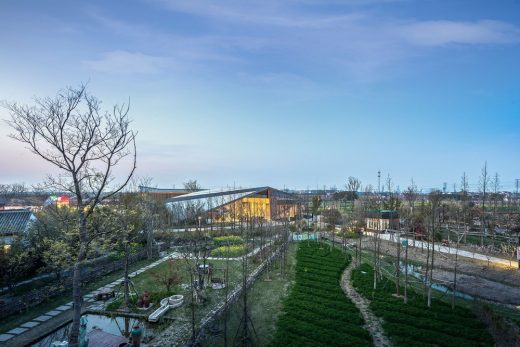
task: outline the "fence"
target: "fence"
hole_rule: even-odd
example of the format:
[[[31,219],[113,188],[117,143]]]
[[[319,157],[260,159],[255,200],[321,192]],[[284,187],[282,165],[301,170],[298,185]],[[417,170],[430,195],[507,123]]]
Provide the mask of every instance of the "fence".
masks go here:
[[[8,300],[4,303],[0,303],[0,320],[38,305],[51,298],[71,291],[72,285],[72,274],[57,281],[57,283],[40,288],[34,289],[27,293]],[[101,277],[113,272],[124,269],[125,263],[125,258],[100,265],[90,266],[82,268],[82,285],[92,282]],[[131,264],[146,258],[147,254],[145,250],[129,256],[129,263]]]

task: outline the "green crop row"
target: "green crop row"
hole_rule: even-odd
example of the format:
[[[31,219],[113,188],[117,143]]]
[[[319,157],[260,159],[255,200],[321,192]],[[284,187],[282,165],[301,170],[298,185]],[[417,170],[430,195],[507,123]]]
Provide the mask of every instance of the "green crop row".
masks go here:
[[[298,249],[295,282],[288,297],[284,301],[283,312],[277,322],[277,327],[272,346],[372,346],[371,336],[363,327],[364,322],[359,311],[355,306],[345,295],[340,286],[340,275],[350,261],[343,253],[336,249],[331,249],[316,242],[301,242]]]
[[[423,299],[411,289],[408,289],[408,293],[411,298],[405,306],[402,299],[394,297],[395,283],[386,278],[379,282],[374,292],[373,285],[373,268],[367,264],[362,264],[359,268],[354,270],[352,274],[352,282],[357,291],[371,301],[370,308],[375,314],[384,320],[383,327],[387,335],[393,342],[395,346],[493,346],[494,342],[483,325],[470,310],[462,307],[456,307],[453,311],[450,305],[436,299],[432,299],[432,305],[429,309]]]

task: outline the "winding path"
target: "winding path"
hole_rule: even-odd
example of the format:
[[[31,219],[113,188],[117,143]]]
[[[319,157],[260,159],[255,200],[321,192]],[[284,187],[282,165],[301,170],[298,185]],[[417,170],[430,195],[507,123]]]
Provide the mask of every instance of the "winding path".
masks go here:
[[[369,307],[369,301],[360,295],[351,285],[351,275],[354,265],[353,260],[344,271],[341,278],[341,286],[344,292],[352,301],[361,313],[365,322],[364,326],[368,331],[372,337],[373,341],[375,347],[388,347],[393,346],[384,333],[381,323],[381,320],[373,314]]]

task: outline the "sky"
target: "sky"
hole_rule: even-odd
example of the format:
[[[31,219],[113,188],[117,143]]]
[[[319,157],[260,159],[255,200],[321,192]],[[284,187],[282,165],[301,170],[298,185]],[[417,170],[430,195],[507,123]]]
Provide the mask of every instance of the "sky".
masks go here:
[[[477,189],[481,168],[486,160],[490,174],[498,173],[503,189],[512,190],[520,172],[520,2],[515,0],[488,1],[468,0],[360,0],[214,1],[134,0],[125,1],[5,0],[0,2],[0,100],[32,104],[34,97],[54,96],[62,88],[87,83],[90,93],[100,98],[107,109],[130,100],[132,127],[137,133],[137,177],[153,177],[153,184],[163,188],[179,187],[190,178],[207,187],[270,185],[274,187],[299,189],[333,187],[343,188],[348,176],[356,176],[365,184],[377,185],[377,173],[380,169],[383,182],[390,175],[396,188],[405,189],[412,179],[424,191],[447,183],[448,190],[459,189],[462,174],[466,171],[471,187]],[[8,137],[10,129],[3,121],[0,126],[0,182],[35,184],[57,171],[27,151],[22,144]],[[0,119],[7,119],[10,113],[0,107]]]

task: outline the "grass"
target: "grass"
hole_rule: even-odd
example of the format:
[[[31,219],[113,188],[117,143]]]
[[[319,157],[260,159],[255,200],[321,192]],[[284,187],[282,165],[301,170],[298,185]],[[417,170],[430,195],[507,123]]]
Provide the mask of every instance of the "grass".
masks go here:
[[[298,250],[295,283],[289,295],[284,301],[283,312],[277,322],[277,329],[271,346],[372,346],[372,340],[368,332],[362,328],[364,322],[360,313],[355,306],[344,294],[339,283],[341,274],[352,259],[339,250],[317,242],[301,242]]]
[[[18,314],[9,316],[2,320],[0,320],[0,333],[10,330],[57,307],[66,303],[72,301],[72,288],[69,294],[58,296],[50,299],[37,306],[36,306]],[[119,278],[124,274],[123,270],[120,270],[105,276],[82,287],[82,293],[86,294],[87,293],[113,281]],[[132,272],[155,261],[155,259],[151,260],[145,260],[132,264],[129,269],[129,272]]]
[[[269,272],[264,272],[256,281],[248,291],[248,304],[249,312],[256,334],[253,334],[253,341],[255,346],[267,346],[271,342],[276,330],[276,323],[283,306],[283,299],[287,295],[290,285],[294,280],[295,274],[297,243],[294,243],[289,246],[286,270],[286,275],[282,277],[279,261],[275,261]],[[232,305],[228,313],[227,338],[228,344],[233,344],[243,313],[243,302],[239,298],[239,301]],[[220,334],[216,336],[212,336],[202,343],[203,345],[220,347],[224,346],[224,319],[221,319],[219,323]]]
[[[133,278],[133,282],[137,291],[140,295],[144,290],[150,291],[152,307],[146,311],[140,311],[132,304],[130,310],[136,313],[144,314],[148,315],[158,308],[160,300],[168,296],[175,294],[179,294],[184,296],[184,304],[174,310],[170,310],[163,316],[162,321],[166,319],[175,320],[175,323],[166,329],[175,331],[174,335],[179,337],[179,341],[186,341],[189,337],[191,322],[191,297],[190,276],[186,260],[182,259],[173,259],[172,266],[178,270],[181,283],[171,288],[170,292],[167,292],[165,286],[159,283],[154,273],[159,274],[168,271],[168,261],[160,264],[153,269],[144,272]],[[213,266],[214,271],[212,276],[221,278],[225,278],[223,270],[226,268],[226,262],[228,262],[229,269],[228,282],[227,284],[230,291],[240,283],[242,278],[242,262],[235,260],[211,260],[210,262]],[[195,319],[197,326],[203,317],[211,311],[216,305],[225,299],[225,289],[215,290],[209,287],[203,290],[203,295],[206,299],[204,303],[195,304]],[[248,268],[249,273],[255,269],[258,265],[258,261],[250,261]],[[122,304],[122,300],[118,300],[109,308],[112,310],[116,309]],[[193,260],[189,260],[190,268],[194,266]]]
[[[362,264],[359,268],[354,270],[352,274],[352,282],[357,291],[370,300],[370,309],[378,316],[384,319],[383,327],[387,335],[393,342],[397,346],[493,346],[494,342],[483,325],[468,308],[457,306],[453,311],[448,304],[433,298],[431,308],[427,308],[424,300],[410,289],[410,298],[407,305],[403,304],[403,299],[394,297],[395,283],[385,277],[378,284],[377,290],[373,291],[373,268],[367,264]]]
[[[133,283],[139,295],[146,291],[150,292],[151,296],[151,303],[155,304],[156,309],[161,299],[174,294],[179,294],[184,295],[186,301],[191,292],[189,286],[190,280],[190,276],[187,270],[187,262],[183,259],[174,259],[170,262],[166,261],[151,269],[144,272],[133,278]],[[170,266],[175,270],[180,279],[180,283],[170,288],[170,292],[168,292],[165,286],[158,281],[158,276],[162,273],[170,271]],[[237,261],[229,261],[229,284],[233,286],[239,283],[241,270],[241,262]],[[211,260],[214,269],[213,276],[223,278],[224,276],[223,270],[226,268],[226,260]],[[208,288],[204,291],[209,300],[213,301],[212,294],[219,293],[222,291]],[[136,312],[143,313],[133,306],[132,310]],[[117,308],[117,304],[113,304],[111,308],[113,309]],[[190,260],[190,268],[195,264]],[[195,273],[193,278],[196,279]]]

